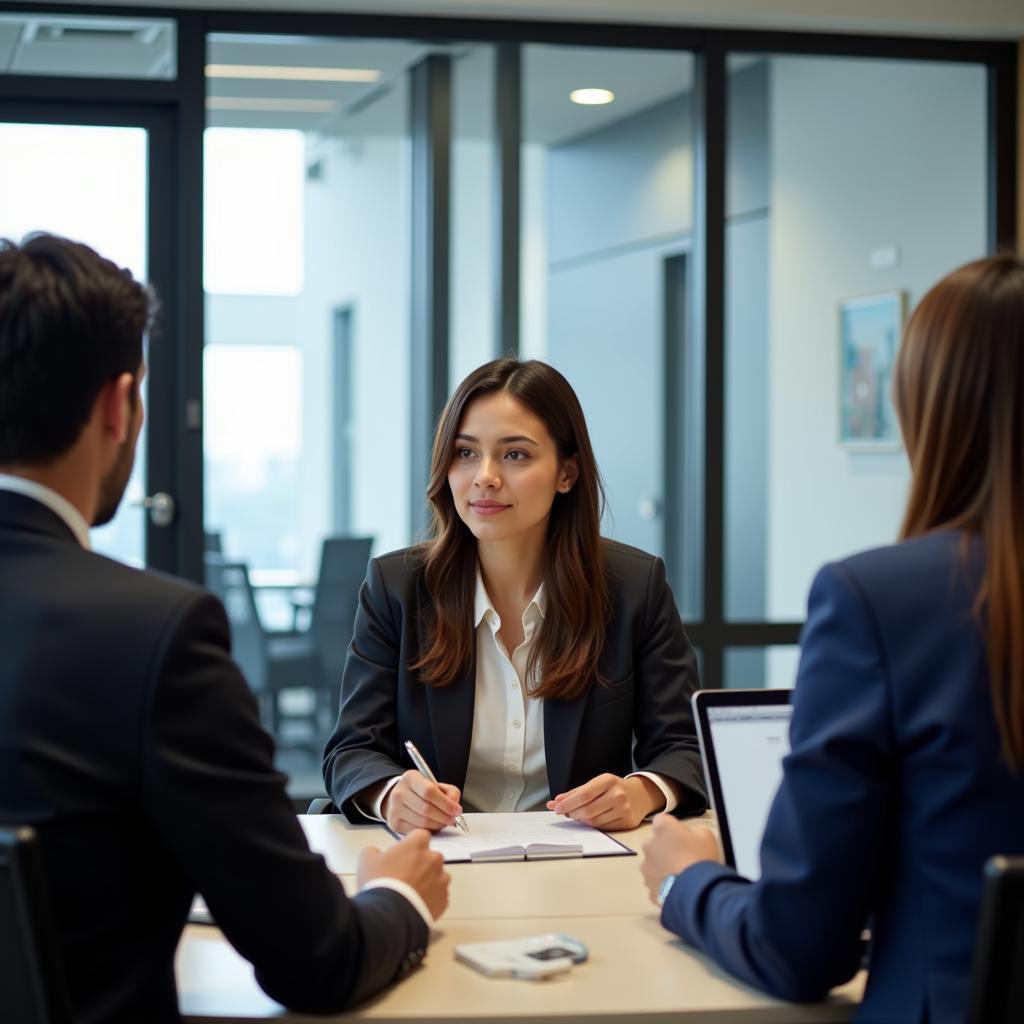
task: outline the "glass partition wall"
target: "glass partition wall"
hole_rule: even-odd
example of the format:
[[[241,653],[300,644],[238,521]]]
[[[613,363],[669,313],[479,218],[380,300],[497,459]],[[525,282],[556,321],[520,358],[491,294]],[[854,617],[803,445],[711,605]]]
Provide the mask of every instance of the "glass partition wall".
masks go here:
[[[205,163],[205,508],[210,586],[219,587],[223,564],[243,566],[263,641],[261,657],[273,660],[276,643],[308,639],[319,591],[318,576],[325,537],[368,537],[376,554],[411,543],[419,525],[409,519],[410,428],[402,399],[410,393],[410,106],[416,67],[429,58],[447,67],[450,171],[447,391],[470,370],[501,352],[499,138],[496,105],[497,52],[494,46],[214,34],[208,38]],[[583,400],[608,493],[606,534],[662,555],[672,510],[665,507],[665,376],[670,347],[692,344],[685,323],[665,324],[665,283],[692,254],[694,219],[694,58],[687,53],[547,45],[524,47],[519,58],[521,110],[519,158],[521,354],[550,361],[565,373]],[[323,704],[299,684],[268,695],[285,765],[294,771],[304,749],[311,772],[336,700],[338,679],[323,680]],[[289,669],[297,682],[309,681],[297,662]]]
[[[450,387],[482,361],[507,352],[552,361],[580,392],[609,492],[605,534],[663,555],[707,685],[791,685],[806,588],[818,563],[895,537],[907,473],[886,396],[901,321],[931,282],[958,263],[1013,240],[1015,47],[1008,44],[633,27],[231,12],[165,12],[151,25],[109,13],[27,15],[0,1],[0,123],[29,124],[32,103],[149,104],[166,123],[173,158],[148,159],[149,243],[147,264],[162,260],[164,324],[153,348],[146,494],[166,489],[178,502],[161,539],[165,567],[205,581],[222,595],[233,624],[235,648],[279,742],[280,762],[299,796],[319,791],[319,743],[333,716],[355,596],[368,558],[417,538],[431,426]],[[0,174],[31,175],[28,149],[0,141]],[[24,209],[0,200],[7,222]]]
[[[448,391],[452,390],[471,370],[493,358],[500,350],[498,313],[497,266],[498,219],[495,206],[499,193],[495,98],[497,67],[497,49],[491,45],[467,45],[455,48],[451,54],[450,254]]]
[[[19,152],[19,159],[0,161],[0,220],[0,238],[20,239],[33,232],[44,231],[82,240],[143,280],[147,280],[147,217],[148,137],[144,128],[98,125],[4,123],[0,104],[0,152]],[[145,565],[144,518],[138,506],[145,496],[146,432],[141,433],[137,447],[135,463],[121,506],[111,522],[91,533],[93,549],[136,566]],[[143,395],[149,386],[144,378]]]
[[[694,341],[683,316],[667,316],[665,292],[686,282],[677,269],[692,258],[694,230],[694,59],[691,54],[632,49],[536,45],[523,47],[522,214],[521,353],[551,363],[567,377],[581,399],[608,498],[604,534],[664,557],[683,511],[667,502],[668,396],[664,385],[669,368]],[[684,615],[692,619],[698,611],[685,597],[692,593],[699,541],[670,566]],[[672,445],[699,447],[700,439],[694,432],[672,438]],[[687,480],[697,494],[700,480]]]
[[[170,231],[173,221],[173,189],[167,170],[173,154],[173,126],[166,101],[177,91],[178,31],[174,19],[0,8],[0,238],[19,240],[35,232],[48,232],[81,240],[158,290],[166,315],[146,346],[147,365],[161,374],[175,365],[177,342],[177,271]],[[175,482],[173,414],[181,409],[173,387],[150,391],[148,375],[141,385],[147,413],[125,497],[111,522],[91,532],[93,549],[133,565],[180,571],[181,530],[174,512],[181,493]]]
[[[248,586],[247,615],[236,615],[235,630],[258,628],[248,673],[265,681],[262,703],[276,729],[285,768],[317,778],[323,741],[336,716],[339,671],[352,623],[337,623],[332,635],[320,618],[326,601],[340,602],[350,620],[368,556],[408,544],[408,422],[402,397],[409,393],[409,69],[424,57],[424,47],[405,42],[212,34],[208,39],[205,162],[205,527],[209,544],[207,580],[216,588],[226,562]],[[347,591],[320,578],[326,539],[344,537],[366,541],[352,546],[342,567]]]
[[[408,69],[423,49],[409,43],[214,35],[208,41],[204,259],[206,302],[205,397],[205,523],[226,556],[248,562],[252,571],[293,572],[297,581],[312,582],[318,570],[322,538],[340,531],[374,535],[376,553],[408,543],[404,484],[408,474],[406,421],[394,396],[408,393]]]
[[[981,64],[746,54],[729,57],[725,271],[725,608],[729,621],[800,622],[812,576],[822,563],[896,539],[910,475],[891,399],[892,371],[904,318],[932,283],[960,264],[984,255],[989,246],[989,184],[986,145],[987,73]],[[792,685],[794,664],[784,648],[731,649],[725,680],[732,685]]]

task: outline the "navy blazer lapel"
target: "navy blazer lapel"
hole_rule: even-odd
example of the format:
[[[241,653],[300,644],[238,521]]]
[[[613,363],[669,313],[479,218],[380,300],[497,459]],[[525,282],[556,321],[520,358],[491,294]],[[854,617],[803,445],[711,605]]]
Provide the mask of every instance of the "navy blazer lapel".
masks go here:
[[[573,700],[544,699],[544,734],[547,775],[552,797],[569,789],[570,775],[583,713],[588,699],[588,692]]]
[[[431,733],[437,762],[431,765],[439,781],[457,786],[461,791],[465,786],[471,741],[475,701],[475,688],[476,668],[475,657],[468,669],[458,681],[443,687],[426,686],[426,694]]]

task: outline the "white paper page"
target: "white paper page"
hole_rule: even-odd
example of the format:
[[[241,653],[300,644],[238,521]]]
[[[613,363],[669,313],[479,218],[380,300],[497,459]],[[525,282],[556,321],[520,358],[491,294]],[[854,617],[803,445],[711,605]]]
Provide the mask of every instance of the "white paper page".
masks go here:
[[[454,827],[445,828],[431,837],[430,847],[443,854],[446,862],[470,860],[473,855],[511,846],[526,846],[536,843],[558,845],[577,845],[582,847],[582,856],[594,856],[614,854],[627,854],[632,852],[616,840],[602,832],[587,825],[547,811],[510,813],[468,813],[464,815],[469,831],[468,836]]]

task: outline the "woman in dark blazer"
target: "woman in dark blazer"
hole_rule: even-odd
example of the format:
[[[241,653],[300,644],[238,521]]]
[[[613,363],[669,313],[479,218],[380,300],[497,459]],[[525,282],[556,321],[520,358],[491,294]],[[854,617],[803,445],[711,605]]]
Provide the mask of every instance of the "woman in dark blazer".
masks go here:
[[[762,877],[752,884],[716,862],[713,837],[658,817],[642,868],[653,899],[662,904],[662,923],[745,980],[787,999],[816,1000],[859,969],[861,930],[870,923],[872,946],[867,987],[857,1021],[963,1023],[984,863],[991,855],[1024,853],[1024,429],[1024,264],[1008,255],[975,262],[949,275],[924,297],[908,324],[895,372],[895,399],[913,475],[900,543],[824,567],[813,584],[793,701],[791,748],[761,846]]]
[[[343,679],[339,720],[324,753],[326,791],[351,820],[384,819],[395,831],[446,827],[463,811],[551,810],[605,829],[632,828],[656,810],[695,815],[707,805],[689,699],[697,684],[697,668],[659,558],[599,537],[601,486],[581,407],[567,380],[547,364],[503,358],[476,369],[455,391],[442,414],[435,437],[428,497],[432,507],[432,537],[427,543],[370,561]],[[441,783],[434,785],[415,769],[403,745],[411,739]]]

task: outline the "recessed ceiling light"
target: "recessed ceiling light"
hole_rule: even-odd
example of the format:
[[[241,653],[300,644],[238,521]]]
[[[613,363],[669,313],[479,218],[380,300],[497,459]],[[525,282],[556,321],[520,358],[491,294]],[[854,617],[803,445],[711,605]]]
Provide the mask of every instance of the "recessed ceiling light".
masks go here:
[[[615,94],[610,90],[602,88],[582,88],[571,91],[570,98],[574,103],[584,105],[602,105],[611,103],[615,99]]]
[[[208,97],[205,102],[206,110],[295,113],[332,113],[337,110],[337,104],[331,100],[248,97]]]
[[[245,65],[237,64],[208,64],[205,68],[205,77],[276,80],[370,83],[377,82],[381,72],[371,69],[289,66]]]

